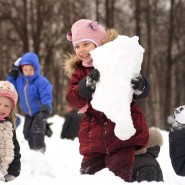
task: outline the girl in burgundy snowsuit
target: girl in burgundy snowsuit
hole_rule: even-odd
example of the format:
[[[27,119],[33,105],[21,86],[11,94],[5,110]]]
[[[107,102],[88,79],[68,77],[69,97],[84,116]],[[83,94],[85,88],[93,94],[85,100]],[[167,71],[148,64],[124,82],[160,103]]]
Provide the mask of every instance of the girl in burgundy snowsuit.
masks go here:
[[[116,175],[128,182],[132,181],[133,167],[136,149],[137,150],[147,146],[149,135],[147,124],[141,110],[134,100],[131,104],[131,114],[136,133],[130,139],[123,141],[117,138],[114,133],[115,123],[108,119],[105,114],[92,108],[91,103],[92,95],[95,90],[96,83],[99,79],[99,72],[92,66],[92,59],[89,53],[89,51],[101,45],[103,41],[107,42],[116,38],[118,33],[114,30],[108,33],[105,32],[103,28],[99,23],[89,20],[81,19],[72,25],[71,31],[67,36],[68,40],[72,41],[76,55],[70,55],[68,59],[65,62],[65,70],[71,78],[66,97],[67,101],[74,107],[78,109],[80,113],[84,113],[84,116],[80,124],[79,138],[80,146],[80,154],[84,156],[81,165],[81,174],[93,174],[101,170],[106,167]],[[150,86],[146,79],[141,76],[136,79],[138,80],[132,79],[132,88],[137,91],[137,95],[134,93],[134,99],[145,98],[148,94],[150,90]]]

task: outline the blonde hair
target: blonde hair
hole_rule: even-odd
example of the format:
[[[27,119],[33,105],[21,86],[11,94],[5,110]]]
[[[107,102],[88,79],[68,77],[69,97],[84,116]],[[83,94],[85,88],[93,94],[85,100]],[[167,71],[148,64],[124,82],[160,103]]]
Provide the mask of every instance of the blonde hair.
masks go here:
[[[10,113],[9,117],[11,122],[12,122],[13,126],[13,129],[16,129],[16,119],[15,114],[15,110],[14,107]]]

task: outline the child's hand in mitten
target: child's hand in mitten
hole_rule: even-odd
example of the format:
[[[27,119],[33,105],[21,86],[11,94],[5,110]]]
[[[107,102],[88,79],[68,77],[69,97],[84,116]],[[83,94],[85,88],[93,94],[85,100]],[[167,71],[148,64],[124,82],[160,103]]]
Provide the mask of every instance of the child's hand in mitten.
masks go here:
[[[87,87],[91,87],[92,91],[93,90],[96,88],[96,84],[99,79],[100,75],[99,71],[97,69],[93,69],[86,77],[86,85]]]
[[[19,65],[21,58],[18,58],[12,65],[11,69],[9,70],[8,75],[13,77],[17,78],[19,73]]]
[[[49,117],[49,113],[47,112],[42,111],[38,113],[35,117],[33,121],[35,124],[40,124],[45,123],[47,118]]]
[[[142,76],[141,75],[137,77],[131,79],[131,85],[134,90],[134,95],[133,97],[136,101],[138,99],[142,99],[146,98],[149,94],[151,86],[148,80],[147,80]]]
[[[135,78],[132,78],[131,81],[131,85],[135,92],[133,92],[137,95],[140,95],[143,91],[145,87],[145,80],[141,77],[143,76],[139,76]]]
[[[84,97],[88,99],[90,99],[91,98],[93,93],[94,93],[96,87],[96,83],[98,82],[100,75],[99,71],[97,69],[93,69],[88,75],[79,82],[78,87],[79,94],[83,97]]]

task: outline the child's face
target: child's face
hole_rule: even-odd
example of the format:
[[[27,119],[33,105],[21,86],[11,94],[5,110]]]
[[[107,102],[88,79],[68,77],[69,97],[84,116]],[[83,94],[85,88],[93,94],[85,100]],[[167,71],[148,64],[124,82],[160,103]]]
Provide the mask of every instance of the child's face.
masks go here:
[[[24,75],[27,76],[33,76],[34,75],[34,71],[35,71],[33,66],[31,65],[24,65],[22,70]]]
[[[12,111],[13,104],[11,100],[9,98],[5,97],[0,97],[0,119],[4,118],[10,115],[11,109]]]
[[[75,52],[79,59],[88,64],[92,63],[92,59],[90,54],[89,52],[94,49],[96,48],[96,46],[93,42],[87,41],[83,41],[81,42],[80,42],[76,44],[75,44],[74,48]]]

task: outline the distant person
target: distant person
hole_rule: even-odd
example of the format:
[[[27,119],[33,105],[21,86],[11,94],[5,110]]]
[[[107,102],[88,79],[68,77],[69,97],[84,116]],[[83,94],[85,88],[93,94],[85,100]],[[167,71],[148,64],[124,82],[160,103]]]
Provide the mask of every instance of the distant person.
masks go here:
[[[142,149],[141,150],[136,152],[136,155],[134,164],[133,181],[141,182],[142,181],[146,181],[150,182],[152,181],[156,181],[158,182],[163,181],[163,175],[162,170],[158,161],[157,160],[158,154],[159,156],[160,148],[163,143],[163,139],[162,135],[158,129],[154,127],[151,127],[149,130],[149,142],[147,147]]]
[[[10,82],[6,81],[0,81],[0,181],[5,181],[7,182],[12,180],[19,176],[20,172],[21,164],[20,160],[21,156],[20,151],[20,147],[16,137],[16,132],[15,109],[18,99],[18,95],[14,87]]]
[[[176,108],[175,107],[174,114],[174,122],[169,125],[170,126],[169,139],[169,145],[170,157],[172,165],[173,168],[176,174],[180,176],[185,176],[185,105],[184,105]]]
[[[81,118],[76,109],[75,110],[72,106],[68,105],[66,109],[66,114],[64,116],[65,120],[63,126],[61,134],[61,138],[64,139],[64,138],[74,140],[74,138],[78,137],[79,127]]]
[[[94,109],[91,104],[92,96],[96,89],[96,83],[98,82],[101,75],[98,70],[93,68],[93,61],[90,52],[104,43],[109,41],[111,35],[108,35],[102,26],[96,21],[84,19],[80,19],[72,25],[71,29],[67,36],[67,39],[72,42],[75,53],[68,58],[65,63],[66,64],[65,69],[68,73],[70,77],[70,82],[67,91],[66,98],[69,104],[78,109],[80,113],[85,114],[80,124],[79,136],[80,148],[80,153],[83,157],[80,170],[81,174],[93,174],[107,167],[112,172],[127,182],[131,182],[132,180],[133,168],[136,150],[140,149],[147,146],[149,135],[148,127],[143,113],[135,101],[137,99],[141,99],[147,97],[150,91],[150,85],[144,77],[140,76],[130,82],[130,86],[134,89],[134,97],[129,109],[130,109],[133,122],[136,131],[135,135],[127,140],[121,140],[117,138],[114,132],[115,124],[109,119],[108,119],[104,113]],[[116,30],[112,30],[114,36],[112,40],[117,38],[118,35]]]
[[[27,52],[20,58],[16,61],[8,73],[7,80],[13,83],[18,92],[20,100],[20,106],[22,110],[25,114],[25,120],[24,124],[23,133],[25,138],[28,142],[30,149],[40,151],[44,153],[46,149],[45,140],[44,138],[45,134],[46,120],[49,116],[52,111],[52,102],[53,98],[52,93],[52,86],[50,82],[46,78],[40,74],[40,70],[39,59],[36,53],[31,52]]]

